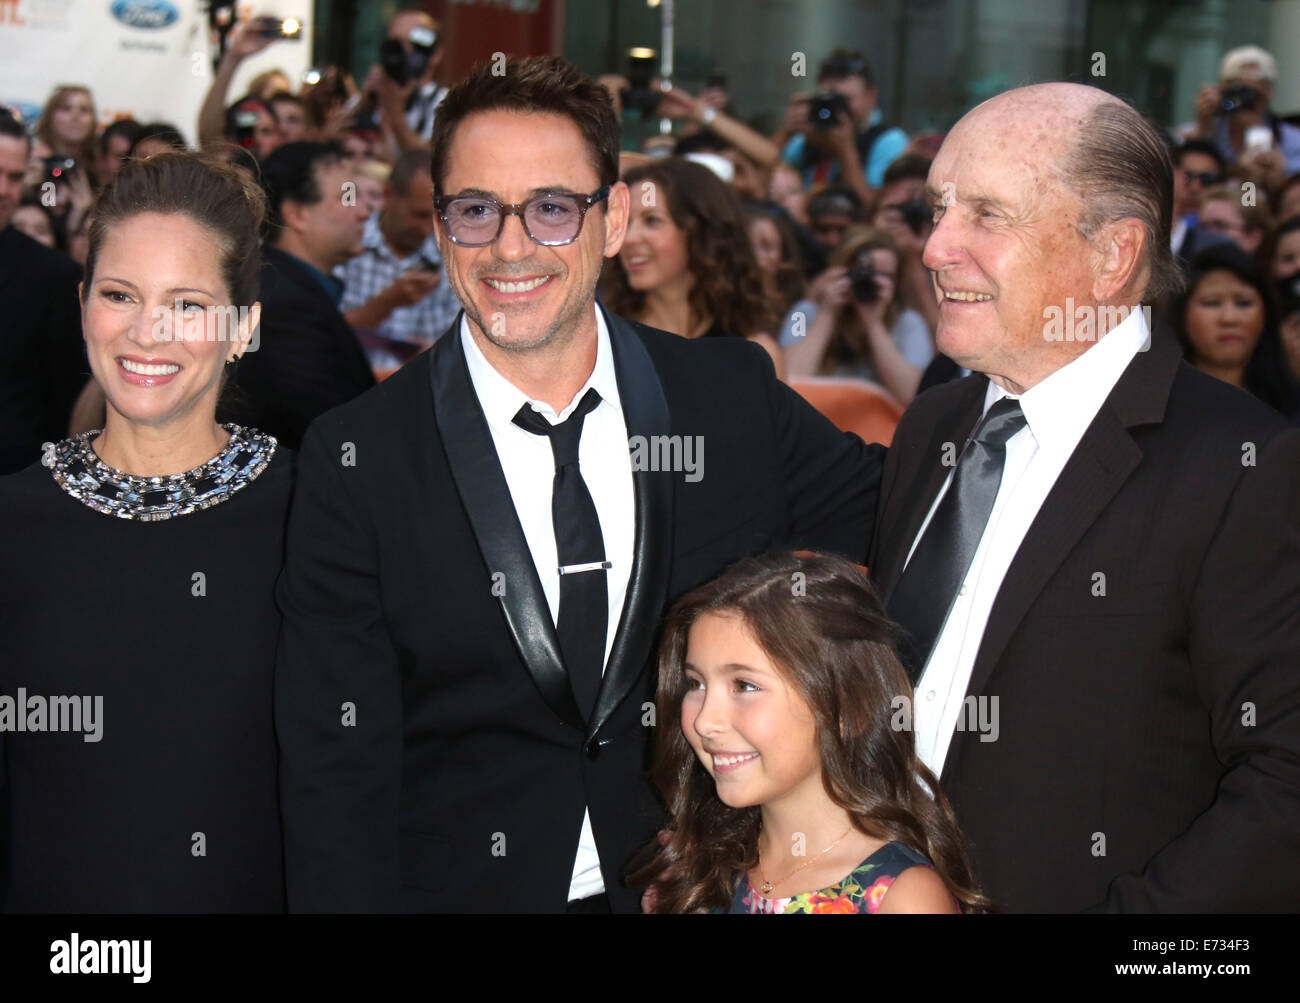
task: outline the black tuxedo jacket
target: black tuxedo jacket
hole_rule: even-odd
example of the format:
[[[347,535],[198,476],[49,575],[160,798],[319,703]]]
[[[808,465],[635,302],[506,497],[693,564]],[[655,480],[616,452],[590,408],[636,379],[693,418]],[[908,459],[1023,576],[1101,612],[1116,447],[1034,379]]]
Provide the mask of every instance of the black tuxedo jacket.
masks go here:
[[[837,430],[776,378],[766,353],[741,339],[687,340],[606,314],[628,436],[703,436],[703,477],[690,481],[674,471],[634,470],[636,547],[625,604],[593,717],[585,722],[576,708],[545,598],[464,359],[458,320],[436,344],[370,393],[317,419],[303,441],[285,568],[277,591],[284,619],[277,669],[276,697],[290,910],[303,911],[560,911],[565,907],[584,810],[588,806],[607,892],[616,911],[637,911],[640,896],[621,883],[630,854],[651,838],[663,818],[646,775],[652,728],[680,726],[653,718],[655,645],[661,617],[669,601],[743,556],[784,545],[864,557],[874,517],[883,450]]]
[[[233,421],[270,433],[286,446],[297,449],[310,422],[325,411],[353,399],[375,385],[375,379],[359,340],[323,287],[302,262],[281,250],[264,248],[259,299],[262,307],[258,348],[245,353],[222,397],[221,421]]]
[[[90,376],[82,336],[77,286],[83,270],[71,258],[51,250],[9,225],[0,230],[0,300],[4,305],[4,316],[0,323],[0,474],[18,471],[39,459],[42,443],[66,438],[72,404]]]
[[[1081,440],[1028,531],[996,595],[966,694],[999,699],[997,740],[983,741],[974,727],[956,731],[940,779],[953,803],[987,893],[1011,911],[1292,911],[1300,897],[1300,565],[1300,433],[1254,399],[1183,364],[1173,339],[1160,339],[1134,358]],[[941,463],[945,442],[962,445],[981,413],[988,381],[976,374],[920,395],[900,422],[886,466],[870,566],[886,596],[898,580],[909,548],[949,469]]]

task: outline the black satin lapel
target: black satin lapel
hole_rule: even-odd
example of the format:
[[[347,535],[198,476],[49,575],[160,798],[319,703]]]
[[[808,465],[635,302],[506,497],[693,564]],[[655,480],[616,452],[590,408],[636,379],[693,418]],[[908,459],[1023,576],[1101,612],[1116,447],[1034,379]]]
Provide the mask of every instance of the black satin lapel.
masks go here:
[[[504,574],[505,593],[500,600],[516,646],[545,701],[562,720],[580,730],[585,728],[565,670],[549,608],[480,404],[471,383],[458,330],[453,328],[431,348],[430,373],[438,428],[456,486],[489,571]]]
[[[633,687],[650,654],[656,638],[668,588],[673,541],[673,496],[671,471],[633,471],[636,514],[634,557],[623,609],[587,736],[594,736]],[[671,434],[670,416],[656,368],[637,333],[621,319],[605,312],[614,358],[618,386],[628,437]]]
[[[914,480],[920,484],[919,489],[901,498],[899,503],[907,507],[896,524],[897,539],[883,543],[889,558],[877,579],[881,586],[883,597],[887,600],[902,574],[909,550],[937,495],[980,416],[988,382],[980,376],[970,380],[970,388],[957,405],[934,426],[928,443],[913,461],[914,476],[903,475],[904,483]]]

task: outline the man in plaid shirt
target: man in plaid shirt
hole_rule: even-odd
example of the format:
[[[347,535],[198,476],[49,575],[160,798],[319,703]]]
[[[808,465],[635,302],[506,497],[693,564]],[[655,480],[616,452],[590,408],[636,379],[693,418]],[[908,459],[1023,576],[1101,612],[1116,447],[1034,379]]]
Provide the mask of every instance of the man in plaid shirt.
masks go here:
[[[340,308],[355,330],[376,332],[389,338],[428,346],[453,323],[462,306],[447,282],[442,281],[441,259],[434,233],[433,186],[431,176],[431,154],[426,150],[413,150],[399,156],[385,190],[384,207],[367,220],[363,237],[363,252],[334,271],[345,285]]]

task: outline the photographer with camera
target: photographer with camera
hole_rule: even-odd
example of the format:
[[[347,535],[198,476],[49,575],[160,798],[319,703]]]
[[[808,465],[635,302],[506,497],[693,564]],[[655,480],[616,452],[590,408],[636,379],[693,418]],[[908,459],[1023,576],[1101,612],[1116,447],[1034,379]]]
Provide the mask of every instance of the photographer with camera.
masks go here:
[[[917,153],[907,153],[895,160],[886,171],[874,225],[889,232],[898,248],[900,259],[899,288],[905,306],[923,316],[930,333],[936,330],[939,318],[938,300],[931,275],[922,260],[925,244],[933,228],[933,213],[925,198],[925,187],[931,163],[929,158]]]
[[[878,383],[901,404],[907,406],[916,395],[923,371],[935,353],[932,338],[923,318],[916,311],[904,308],[898,284],[900,254],[888,231],[866,226],[850,230],[836,249],[829,268],[810,285],[808,297],[795,305],[787,319],[781,338],[790,377],[825,375],[852,377]]]
[[[398,13],[389,24],[386,39],[380,46],[380,62],[370,68],[361,89],[369,102],[371,118],[381,127],[393,149],[393,155],[420,148],[428,148],[437,106],[448,91],[438,85],[435,78],[442,56],[440,25],[431,15],[419,10],[405,10]]]
[[[238,25],[231,32],[200,110],[197,131],[200,148],[210,150],[226,142],[252,150],[260,160],[266,158],[281,141],[274,114],[253,92],[227,109],[226,96],[239,66],[248,58],[260,52],[277,40],[301,41],[301,30],[296,21],[269,16],[260,16]]]
[[[878,91],[872,71],[860,52],[837,48],[822,63],[818,73],[818,93],[795,95],[791,100],[784,125],[773,139],[782,150],[782,159],[801,171],[806,189],[837,181],[851,187],[869,214],[874,211],[885,169],[903,152],[908,140],[903,130],[885,124],[877,104]]]
[[[1277,71],[1274,56],[1258,46],[1244,46],[1229,51],[1222,60],[1219,83],[1206,85],[1197,97],[1194,136],[1214,142],[1225,160],[1236,168],[1235,173],[1261,184],[1271,191],[1276,191],[1289,174],[1300,172],[1300,129],[1272,117],[1270,108]]]

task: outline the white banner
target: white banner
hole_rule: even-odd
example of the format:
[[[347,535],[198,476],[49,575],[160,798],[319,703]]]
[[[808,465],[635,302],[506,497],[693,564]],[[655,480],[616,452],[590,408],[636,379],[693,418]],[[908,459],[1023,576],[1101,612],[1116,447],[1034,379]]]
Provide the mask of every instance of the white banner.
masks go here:
[[[194,0],[0,0],[0,103],[15,106],[34,122],[55,86],[79,83],[91,89],[101,129],[116,119],[130,117],[142,122],[162,121],[175,125],[193,146],[196,136],[198,113],[213,76],[212,56],[215,50],[205,3]],[[250,79],[265,70],[280,67],[297,87],[311,60],[313,0],[268,0],[267,5],[238,4],[240,21],[261,13],[297,18],[303,23],[302,40],[276,42],[241,66],[226,97],[227,106],[243,95]]]

